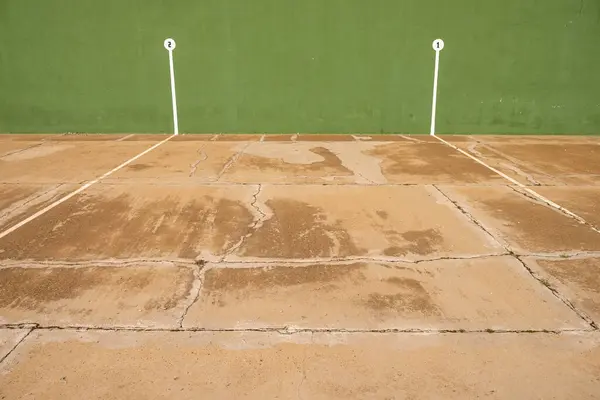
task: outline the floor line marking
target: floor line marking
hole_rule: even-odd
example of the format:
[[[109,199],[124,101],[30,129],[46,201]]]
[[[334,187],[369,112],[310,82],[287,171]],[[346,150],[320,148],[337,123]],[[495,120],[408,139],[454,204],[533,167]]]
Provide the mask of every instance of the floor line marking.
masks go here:
[[[495,168],[480,160],[476,157],[468,153],[454,145],[435,135],[432,136],[437,139],[483,166],[494,172],[534,197],[538,200],[558,210],[576,220],[580,223],[586,225],[599,234],[600,230],[596,228],[585,220],[585,219],[536,192],[520,182],[514,179]]]
[[[23,226],[44,214],[59,205],[80,193],[126,166],[165,143],[174,137],[175,137],[175,133],[167,138],[147,149],[97,178],[84,184],[74,191],[61,198],[39,211],[22,221],[0,233],[0,239],[1,239]]]
[[[135,136],[135,134],[132,134],[125,136],[116,140],[114,140],[118,142],[123,141],[131,137]]]

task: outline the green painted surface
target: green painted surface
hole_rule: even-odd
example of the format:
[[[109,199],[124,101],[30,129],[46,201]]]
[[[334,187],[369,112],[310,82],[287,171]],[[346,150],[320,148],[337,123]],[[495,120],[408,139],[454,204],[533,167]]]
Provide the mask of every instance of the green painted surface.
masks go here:
[[[428,133],[434,57],[430,42],[440,36],[447,42],[441,57],[438,130],[442,133],[600,133],[600,1],[583,0],[245,0],[0,0],[0,132],[167,132],[172,129],[167,53],[162,44],[169,35],[177,40],[175,59],[181,131],[186,132],[375,132]]]

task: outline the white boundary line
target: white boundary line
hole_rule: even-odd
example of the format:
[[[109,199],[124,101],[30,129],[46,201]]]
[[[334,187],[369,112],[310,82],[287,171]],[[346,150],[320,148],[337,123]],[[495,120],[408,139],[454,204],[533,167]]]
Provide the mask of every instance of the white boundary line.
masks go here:
[[[0,233],[0,239],[1,239],[28,223],[39,217],[59,205],[87,189],[93,185],[140,158],[176,136],[176,134],[174,134],[156,144],[130,159],[124,162],[118,166],[99,177],[91,181],[86,183],[76,190],[59,199],[41,210],[22,221]]]
[[[446,141],[435,135],[432,136],[466,156],[483,166],[494,172],[542,202],[555,209],[575,219],[580,223],[589,227],[596,232],[600,234],[600,230],[594,227],[594,226],[578,215],[563,207],[540,194],[495,168],[489,165],[468,153],[454,145]]]

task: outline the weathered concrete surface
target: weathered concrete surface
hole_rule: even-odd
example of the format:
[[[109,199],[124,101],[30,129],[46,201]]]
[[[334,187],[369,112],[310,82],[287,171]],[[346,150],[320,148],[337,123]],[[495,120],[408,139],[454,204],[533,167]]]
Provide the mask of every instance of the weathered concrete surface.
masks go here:
[[[4,157],[8,157],[12,154],[17,154],[29,148],[35,148],[43,143],[40,141],[27,141],[5,140],[0,140],[0,165],[4,164]]]
[[[278,398],[334,399],[373,398],[468,399],[482,397],[494,399],[546,398],[559,399],[595,399],[600,391],[600,338],[598,334],[559,335],[536,334],[360,335],[233,333],[210,333],[42,332],[33,332],[2,366],[3,372],[0,376],[0,395],[7,398],[66,399],[145,399],[176,398],[180,399],[215,398],[255,399]]]
[[[52,203],[69,192],[76,189],[77,185],[67,184],[6,184],[0,183],[0,231],[1,231],[17,223]]]
[[[190,309],[185,320],[185,327],[220,328],[275,328],[287,326],[297,328],[374,329],[457,329],[551,330],[589,327],[586,323],[531,276],[515,258],[509,256],[474,260],[445,260],[413,264],[401,263],[395,264],[357,263],[342,265],[327,264],[296,266],[232,266],[210,269],[205,274],[200,298]]]
[[[65,260],[96,260],[108,258],[181,258],[194,259],[198,257],[223,255],[249,231],[249,227],[255,218],[250,204],[257,189],[251,186],[226,187],[218,186],[118,185],[112,186],[99,184],[93,186],[83,193],[60,205],[0,240],[0,259]]]
[[[600,187],[596,186],[587,187],[575,186],[569,186],[565,187],[538,187],[534,189],[539,193],[573,212],[583,218],[589,223],[600,229]]]
[[[237,251],[229,256],[226,260],[234,261],[242,257],[253,259],[278,258],[310,260],[319,258],[363,256],[396,257],[411,259],[428,259],[437,257],[491,254],[497,254],[503,251],[497,243],[463,215],[433,187],[377,186],[372,187],[350,186],[264,186],[255,205],[264,215],[253,234],[246,239]]]
[[[560,293],[579,309],[583,311],[600,326],[600,258],[588,257],[584,258],[562,259],[557,260],[528,258],[526,261],[528,265],[546,281],[548,281],[553,287],[557,288]]]
[[[243,142],[216,142],[209,140],[181,140],[177,137],[162,145],[154,151],[148,154],[109,177],[105,182],[110,183],[126,182],[147,183],[164,183],[217,182],[228,167],[233,163],[248,144]]]
[[[520,252],[535,252],[558,253],[568,251],[600,251],[600,234],[588,227],[550,207],[530,199],[506,187],[443,187],[442,190],[469,212],[478,220],[504,240],[514,249]]]
[[[82,141],[67,140],[63,141],[47,141],[38,146],[33,147],[0,158],[0,181],[4,183],[76,183],[96,178],[107,172],[150,147],[150,144],[142,142],[138,143],[109,141]]]
[[[0,268],[0,324],[36,323],[48,326],[93,326],[176,327],[186,305],[191,299],[194,283],[194,273],[190,267],[172,265],[165,263],[148,265],[141,262],[132,265],[118,266],[63,267],[11,268]]]
[[[454,137],[444,138],[479,158],[483,161],[525,184],[600,185],[600,149],[591,137],[581,137],[545,136],[541,137],[521,136],[513,137],[509,136],[501,137],[476,136],[478,137]]]
[[[394,143],[380,144],[367,154],[381,159],[381,168],[388,182],[394,183],[415,184],[455,183],[475,184],[484,184],[503,183],[502,178],[493,172],[461,154],[454,149],[440,142],[435,143],[418,143],[407,141],[403,143]]]
[[[3,360],[23,338],[29,331],[29,329],[0,329],[0,360]],[[0,374],[2,371],[0,368]],[[1,388],[0,391],[1,394]]]
[[[316,143],[312,140],[283,143],[278,142],[254,143],[245,148],[244,153],[230,169],[223,175],[223,181],[241,183],[347,183],[360,183],[364,184],[387,183],[381,171],[379,159],[368,154],[369,150],[375,149],[376,143],[358,142],[327,142],[324,137],[323,142]]]

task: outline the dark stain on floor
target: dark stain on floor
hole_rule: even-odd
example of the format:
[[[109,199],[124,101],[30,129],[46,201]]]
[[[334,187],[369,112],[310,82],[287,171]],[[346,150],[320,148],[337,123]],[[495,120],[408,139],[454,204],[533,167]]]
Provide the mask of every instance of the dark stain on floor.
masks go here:
[[[133,199],[124,194],[113,198],[80,195],[75,201],[66,202],[0,240],[0,259],[94,259],[110,257],[122,258],[141,257],[158,257],[172,255],[185,258],[195,258],[201,250],[205,249],[217,254],[222,254],[226,248],[235,243],[247,232],[254,217],[243,203],[225,199],[216,199],[209,196],[204,196],[182,203],[175,198],[168,197],[154,201],[146,201],[137,208],[132,205]]]
[[[387,231],[385,232],[388,237],[388,240],[393,243],[399,241],[405,242],[405,244],[392,246],[385,249],[384,251],[384,255],[389,256],[402,256],[409,254],[427,255],[435,252],[443,242],[443,237],[437,229],[427,229],[425,230],[408,231],[403,233],[398,233],[391,231]]]
[[[419,281],[408,278],[393,277],[386,280],[397,289],[397,293],[391,294],[371,293],[365,304],[368,307],[378,312],[411,313],[417,312],[428,316],[435,315],[439,315],[440,311],[433,301],[429,294]]]
[[[364,251],[358,248],[342,225],[340,221],[328,221],[326,215],[322,209],[300,201],[288,199],[273,199],[266,202],[267,206],[273,211],[274,215],[268,220],[250,237],[246,241],[240,250],[241,255],[261,257],[304,258],[361,255]]]

